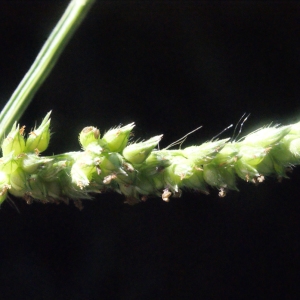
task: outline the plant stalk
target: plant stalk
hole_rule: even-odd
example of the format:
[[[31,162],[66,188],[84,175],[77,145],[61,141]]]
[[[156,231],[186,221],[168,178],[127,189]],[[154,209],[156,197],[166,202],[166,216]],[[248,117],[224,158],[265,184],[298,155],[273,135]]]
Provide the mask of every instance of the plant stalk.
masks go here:
[[[34,62],[3,109],[0,114],[0,139],[2,139],[6,131],[11,128],[12,124],[19,119],[24,112],[37,91],[50,73],[68,42],[88,12],[95,0],[72,0],[65,11],[63,15],[51,33],[49,37],[40,51]]]

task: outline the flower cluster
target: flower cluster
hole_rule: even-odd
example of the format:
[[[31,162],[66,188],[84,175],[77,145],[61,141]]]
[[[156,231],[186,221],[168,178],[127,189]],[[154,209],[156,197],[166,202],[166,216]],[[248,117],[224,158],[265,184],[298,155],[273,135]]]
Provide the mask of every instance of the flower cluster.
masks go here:
[[[170,196],[179,197],[183,188],[198,190],[208,195],[210,187],[218,189],[221,197],[225,196],[227,190],[237,190],[236,181],[238,177],[245,181],[257,183],[262,182],[265,176],[274,175],[280,177],[286,177],[286,169],[300,163],[300,122],[289,126],[279,126],[262,128],[248,135],[238,142],[224,139],[203,143],[202,145],[173,150],[166,149],[158,150],[156,148],[163,135],[154,136],[148,140],[136,143],[129,142],[134,123],[121,127],[114,128],[108,131],[101,137],[100,130],[92,126],[85,127],[79,135],[79,141],[83,150],[45,157],[40,155],[48,146],[50,138],[50,111],[43,120],[41,125],[30,132],[27,138],[24,137],[25,128],[15,124],[2,143],[2,150],[3,156],[0,160],[0,204],[6,199],[7,193],[23,198],[30,204],[34,199],[43,202],[67,202],[71,199],[80,206],[80,199],[90,199],[92,194],[111,190],[124,194],[127,203],[132,204],[145,200],[150,196],[159,196],[165,201],[169,201]]]

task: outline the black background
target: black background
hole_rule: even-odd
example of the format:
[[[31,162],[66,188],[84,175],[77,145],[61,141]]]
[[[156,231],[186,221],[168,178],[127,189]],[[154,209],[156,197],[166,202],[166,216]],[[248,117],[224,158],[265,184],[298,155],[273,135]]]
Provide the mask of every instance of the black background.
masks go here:
[[[300,121],[300,5],[295,2],[269,2],[113,1],[98,1],[67,47],[51,74],[37,94],[20,121],[30,129],[51,109],[53,134],[47,154],[79,150],[77,135],[84,126],[93,125],[103,131],[117,125],[136,121],[135,137],[147,138],[164,132],[161,148],[203,124],[202,129],[190,136],[184,145],[198,144],[210,139],[232,123],[236,123],[245,111],[252,114],[242,129],[245,134],[265,124],[288,124]],[[80,212],[72,205],[43,205],[38,203],[28,206],[23,200],[13,199],[19,212],[6,201],[0,209],[0,299],[256,299],[263,298],[298,299],[300,248],[299,236],[300,228],[300,171],[296,168],[288,180],[278,183],[275,178],[268,178],[260,186],[239,182],[240,192],[231,192],[224,198],[218,198],[216,189],[209,196],[185,191],[181,199],[172,199],[170,204],[156,198],[135,206],[123,205],[123,197],[114,193],[101,195],[93,201],[84,201],[84,210]],[[0,1],[0,105],[4,105],[30,66],[44,42],[67,5],[68,1]],[[222,136],[232,136],[232,130]]]

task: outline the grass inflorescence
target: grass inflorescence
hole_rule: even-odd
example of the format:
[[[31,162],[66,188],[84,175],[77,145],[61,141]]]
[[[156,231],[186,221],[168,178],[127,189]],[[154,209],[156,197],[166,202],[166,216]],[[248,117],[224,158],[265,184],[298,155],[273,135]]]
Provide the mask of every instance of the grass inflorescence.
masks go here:
[[[206,142],[201,145],[191,146],[181,149],[155,149],[163,136],[158,135],[145,141],[134,143],[129,142],[134,127],[134,123],[121,127],[114,128],[108,131],[101,137],[100,130],[92,126],[85,127],[79,135],[79,141],[83,150],[50,156],[40,155],[48,146],[50,138],[50,111],[43,120],[40,126],[31,131],[25,139],[25,126],[21,127],[15,123],[7,136],[2,143],[2,151],[3,155],[0,161],[0,204],[7,198],[8,193],[24,199],[29,203],[39,201],[44,203],[55,202],[67,202],[72,199],[77,204],[83,199],[91,199],[93,194],[100,193],[110,190],[123,194],[127,203],[134,204],[153,196],[159,196],[165,201],[169,201],[170,197],[179,197],[184,189],[193,189],[208,195],[211,188],[218,190],[220,197],[225,197],[227,190],[237,190],[237,178],[257,184],[264,181],[265,176],[287,177],[286,170],[300,163],[300,123],[284,126],[271,126],[259,129],[238,141],[230,139],[223,139]]]

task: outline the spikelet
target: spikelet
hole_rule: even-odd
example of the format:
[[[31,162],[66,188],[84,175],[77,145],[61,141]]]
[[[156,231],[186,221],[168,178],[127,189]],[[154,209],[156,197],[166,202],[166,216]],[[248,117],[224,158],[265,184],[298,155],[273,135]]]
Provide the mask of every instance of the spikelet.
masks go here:
[[[45,117],[42,122],[40,126],[29,133],[29,136],[26,141],[26,147],[25,152],[29,153],[30,152],[36,152],[40,153],[46,150],[49,144],[50,138],[50,118],[51,110]]]
[[[114,152],[122,152],[123,150],[126,146],[128,142],[131,132],[135,125],[136,124],[132,123],[125,126],[112,129],[105,133],[102,139],[109,151]]]

